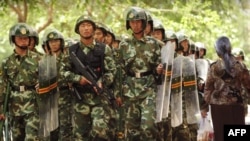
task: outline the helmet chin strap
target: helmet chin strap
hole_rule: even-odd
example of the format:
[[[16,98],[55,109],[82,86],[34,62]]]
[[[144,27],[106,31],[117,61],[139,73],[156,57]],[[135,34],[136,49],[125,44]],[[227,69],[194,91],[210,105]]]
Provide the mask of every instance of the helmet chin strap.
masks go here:
[[[134,32],[132,33],[136,34],[142,34],[140,33],[144,32],[144,30],[142,30],[136,33]]]
[[[20,46],[14,41],[13,41],[16,47],[20,48],[20,49],[24,50],[28,49],[28,45],[29,46],[31,41],[29,36],[29,44],[25,46]]]
[[[15,46],[23,50],[24,50],[28,49],[28,45],[26,46],[20,46],[15,43]]]

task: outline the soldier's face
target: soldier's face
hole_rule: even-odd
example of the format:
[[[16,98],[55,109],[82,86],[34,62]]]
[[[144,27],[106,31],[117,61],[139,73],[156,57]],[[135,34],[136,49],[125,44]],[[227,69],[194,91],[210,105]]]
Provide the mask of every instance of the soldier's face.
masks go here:
[[[151,28],[151,24],[148,23],[146,26],[145,30],[145,34],[148,35],[151,33],[152,29]]]
[[[56,52],[60,50],[61,44],[61,40],[59,39],[54,39],[56,40],[51,40],[47,43],[49,43],[49,45],[51,52]]]
[[[35,46],[35,39],[34,38],[30,38],[30,45],[27,47],[31,50],[33,50]]]
[[[152,35],[152,36],[161,41],[163,40],[163,38],[162,31],[158,29],[159,30],[154,30],[153,34]]]
[[[132,20],[128,22],[130,23],[129,24],[134,34],[135,33],[136,34],[141,32],[142,30],[142,20]]]
[[[204,49],[200,49],[199,52],[199,56],[203,56],[205,52]]]
[[[89,22],[82,22],[79,26],[79,32],[81,36],[81,37],[85,38],[89,38],[93,36],[94,34],[94,29],[93,25]]]
[[[106,37],[105,38],[105,43],[109,45],[111,45],[113,41],[112,35],[108,33]]]
[[[27,36],[15,36],[14,40],[15,40],[16,45],[23,48],[27,48],[28,47],[30,42],[30,38]]]
[[[185,52],[188,51],[188,40],[185,40],[181,42],[181,46],[182,45],[184,49],[183,49]]]
[[[94,35],[94,39],[100,42],[104,42],[105,38],[105,37],[101,29],[96,29]]]

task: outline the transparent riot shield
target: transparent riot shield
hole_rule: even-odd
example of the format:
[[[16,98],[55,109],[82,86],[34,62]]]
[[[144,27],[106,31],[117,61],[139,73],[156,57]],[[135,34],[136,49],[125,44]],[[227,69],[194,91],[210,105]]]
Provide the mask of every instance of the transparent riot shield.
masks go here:
[[[171,86],[172,68],[174,55],[174,43],[170,42],[167,42],[165,46],[162,47],[161,53],[162,63],[164,68],[162,77],[163,77],[162,83],[163,84],[159,85],[157,94],[156,103],[157,114],[156,118],[156,122],[158,122],[162,121],[162,118],[166,118],[168,117],[169,109],[170,94]]]
[[[187,117],[187,121],[189,125],[190,124],[198,123],[201,117],[199,104],[198,93],[197,85],[196,72],[194,55],[190,55],[192,56],[185,57],[185,59],[183,59],[183,89],[184,93],[185,107]]]
[[[46,137],[50,135],[50,132],[58,128],[58,102],[59,94],[57,90],[57,73],[56,56],[54,55],[44,55],[42,59],[39,62],[39,91],[38,89],[39,96],[39,100],[38,104],[39,108],[39,116],[40,120],[39,127],[39,136],[42,137]]]
[[[0,140],[7,141],[13,141],[11,128],[10,123],[10,117],[8,112],[6,112],[5,117],[5,119],[3,129],[3,134],[2,132],[3,136],[2,137],[4,138],[1,139]]]
[[[182,112],[183,114],[182,107],[182,65],[183,67],[182,63],[183,57],[184,56],[180,55],[176,57],[173,62],[172,80],[171,85],[171,102],[170,100],[171,106],[171,125],[172,127],[176,127],[183,123]]]
[[[207,75],[209,66],[209,64],[207,60],[203,59],[199,58],[201,59],[195,59],[195,64],[197,73],[197,77],[201,79],[205,82],[206,80]]]

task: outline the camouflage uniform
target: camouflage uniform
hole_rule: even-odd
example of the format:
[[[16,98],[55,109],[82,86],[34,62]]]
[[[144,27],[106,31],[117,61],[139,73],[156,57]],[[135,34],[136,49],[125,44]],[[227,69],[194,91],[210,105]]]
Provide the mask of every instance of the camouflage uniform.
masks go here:
[[[93,91],[86,91],[85,93],[83,89],[81,92],[81,96],[83,97],[83,101],[79,101],[75,97],[73,106],[74,110],[74,120],[73,118],[74,124],[74,136],[75,140],[83,141],[87,140],[86,141],[90,139],[101,138],[108,140],[109,128],[109,127],[108,123],[110,118],[107,112],[109,107],[109,106],[106,101],[102,96],[98,95]],[[104,61],[105,65],[105,72],[103,76],[103,82],[110,85],[113,79],[113,75],[112,72],[116,71],[115,70],[115,67],[114,60],[113,60],[110,47],[106,46],[105,49],[105,57]],[[70,62],[65,62],[64,66],[62,67],[63,71],[62,75],[66,77],[66,79],[70,82],[78,83],[79,79],[81,76],[70,71],[69,71],[71,67],[69,63]],[[89,52],[91,48],[93,48],[96,43],[95,41],[91,46],[86,46],[80,43],[80,48],[85,52]]]
[[[72,100],[72,96],[67,82],[60,76],[59,69],[62,61],[66,61],[63,59],[66,53],[68,53],[68,52],[64,47],[65,44],[63,35],[58,30],[54,29],[47,33],[46,41],[46,45],[50,48],[49,43],[47,43],[51,40],[55,40],[59,39],[60,41],[60,54],[58,55],[56,59],[57,63],[58,75],[58,85],[59,93],[60,93],[58,101],[59,109],[58,108],[59,116],[59,128],[52,132],[50,140],[53,141],[55,140],[66,141],[64,140],[69,141],[73,140],[72,137],[73,134],[72,129],[73,129],[72,124],[72,113],[73,115],[72,109],[73,111],[72,103],[71,98]]]
[[[36,32],[35,29],[32,28],[31,30],[30,39],[32,39],[33,37],[34,43],[32,44],[30,44],[29,48],[30,50],[35,52],[39,54],[40,55],[42,55],[42,53],[38,51],[36,47],[39,43],[39,38],[37,30]]]
[[[110,115],[110,106],[108,102],[106,97],[101,94],[97,94],[94,90],[92,85],[88,84],[83,78],[81,74],[76,68],[77,66],[72,62],[71,57],[73,57],[72,53],[71,53],[65,57],[66,61],[60,65],[62,65],[60,72],[62,77],[63,77],[69,82],[73,83],[74,88],[77,90],[82,99],[80,100],[74,96],[73,107],[74,111],[73,116],[73,128],[74,140],[78,141],[101,140],[111,140],[110,137],[112,133],[109,129]],[[96,80],[98,84],[102,84],[104,88],[109,87],[113,81],[114,73],[116,73],[115,63],[112,55],[112,51],[110,47],[100,42],[96,42],[93,38],[93,34],[96,27],[95,23],[90,17],[83,15],[78,18],[76,22],[75,28],[75,32],[81,36],[81,41],[69,47],[70,52],[74,52],[82,63],[85,65],[88,65],[97,76]],[[80,32],[87,28],[92,33]],[[86,82],[84,85],[80,85],[82,81]],[[93,26],[86,26],[86,24],[90,24]],[[87,45],[85,45],[86,41],[88,41]]]
[[[126,28],[130,30],[130,21],[141,20],[142,22],[141,32],[137,34],[141,39],[137,39],[133,34],[132,38],[124,40],[120,43],[119,47],[121,50],[121,57],[123,68],[126,73],[126,75],[124,79],[122,91],[123,95],[126,115],[125,126],[127,138],[128,141],[136,141],[145,139],[149,141],[157,140],[156,139],[158,135],[156,126],[155,122],[156,112],[156,92],[157,86],[155,80],[156,72],[156,68],[159,63],[160,65],[160,47],[158,43],[154,38],[147,36],[143,35],[143,32],[146,27],[147,21],[146,14],[144,10],[138,7],[131,7],[128,11],[127,15]]]
[[[38,124],[39,122],[38,115],[37,95],[35,87],[38,81],[38,61],[41,57],[37,54],[28,50],[26,45],[25,47],[26,51],[27,51],[25,55],[21,56],[15,52],[5,59],[3,60],[2,65],[2,79],[4,83],[10,83],[11,88],[9,102],[9,113],[11,120],[11,127],[13,138],[13,140],[18,140],[33,141],[38,140]],[[30,28],[27,24],[19,23],[15,25],[10,29],[10,42],[15,43],[14,39],[16,35],[17,36],[21,36],[26,37],[30,34]],[[22,48],[15,44],[16,48]],[[1,95],[3,94],[1,91]]]
[[[205,87],[204,96],[206,102],[211,105],[211,112],[215,137],[215,141],[219,141],[223,140],[223,125],[228,124],[245,124],[245,116],[242,95],[245,90],[249,95],[250,89],[250,76],[248,70],[239,63],[236,59],[231,53],[231,44],[228,38],[223,36],[218,38],[215,44],[215,48],[217,53],[220,58],[216,62],[212,63],[210,67],[208,72],[207,79]]]
[[[123,69],[122,68],[121,58],[120,53],[120,48],[118,47],[116,48],[112,48],[113,52],[114,59],[116,64],[117,72],[115,75],[113,85],[112,83],[111,88],[113,91],[116,99],[117,98],[121,98],[123,100],[122,90],[122,86],[124,78],[125,73]],[[121,141],[125,139],[124,137],[125,127],[125,119],[124,117],[125,113],[124,109],[124,105],[123,104],[119,106],[121,107],[117,107],[115,115],[115,120],[116,136],[115,136],[117,140]]]
[[[128,139],[136,140],[140,140],[145,139],[152,140],[156,139],[157,129],[156,131],[155,119],[156,113],[155,109],[156,87],[155,78],[153,74],[156,67],[160,62],[160,49],[159,45],[156,40],[150,37],[145,37],[140,40],[133,38],[129,41],[128,40],[120,43],[120,47],[122,50],[122,59],[124,63],[125,70],[128,74],[124,81],[123,89],[124,101],[125,103],[127,116],[126,117],[126,127],[128,131]],[[144,72],[150,72],[151,70],[151,75],[143,76],[139,78],[129,74],[129,73]]]
[[[197,139],[198,122],[193,124],[188,123],[187,118],[187,107],[186,107],[188,103],[186,97],[187,99],[186,95],[190,95],[189,94],[188,88],[184,87],[184,83],[190,81],[188,80],[184,80],[186,79],[184,75],[183,74],[188,72],[184,72],[184,70],[182,70],[182,72],[181,76],[183,80],[180,82],[182,85],[182,118],[183,122],[179,125],[175,127],[172,127],[172,140],[175,141],[196,141]],[[177,46],[176,45],[175,54],[175,58],[179,57],[179,55],[183,57],[184,58],[189,58],[188,54],[189,55],[194,59],[194,56],[189,54],[190,46],[186,46],[187,51],[184,51],[184,46],[180,43],[185,40],[189,41],[188,37],[184,34],[182,33],[178,35],[178,38],[176,38],[175,34],[172,34],[170,31],[170,35],[172,36],[172,39],[176,39],[175,41]],[[171,118],[173,118],[174,113],[171,110]],[[198,90],[196,89],[193,90],[197,92],[197,101],[198,99]],[[171,95],[173,95],[173,90],[172,88]],[[183,69],[184,68],[183,66],[187,66],[183,64],[182,68]],[[172,109],[176,107],[171,107],[171,109]],[[195,69],[195,65],[194,68],[192,69]],[[169,120],[173,120],[174,119],[171,119]],[[196,85],[193,86],[196,87]],[[184,60],[183,58],[182,61]],[[173,83],[173,78],[172,81]]]

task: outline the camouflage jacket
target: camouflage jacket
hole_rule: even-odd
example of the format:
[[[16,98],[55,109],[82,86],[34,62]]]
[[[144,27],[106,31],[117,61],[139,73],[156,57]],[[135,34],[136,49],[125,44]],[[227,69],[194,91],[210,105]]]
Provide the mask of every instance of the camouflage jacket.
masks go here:
[[[112,84],[114,77],[114,75],[116,72],[115,60],[114,62],[112,51],[110,47],[106,45],[105,47],[104,58],[104,70],[103,74],[98,81],[98,82],[102,82],[107,86],[111,85],[111,82]],[[61,62],[60,67],[60,74],[62,78],[63,79],[67,82],[70,82],[78,84],[82,76],[73,72],[70,59],[70,54],[66,54],[64,57],[64,60]],[[80,49],[86,54],[92,49],[93,49],[96,43],[95,40],[92,45],[88,46],[84,45],[85,44],[80,43]],[[93,97],[93,95],[89,95],[88,100],[90,100],[90,102]]]
[[[1,83],[7,84],[7,82],[9,82],[11,87],[9,103],[10,107],[9,109],[11,113],[17,116],[23,115],[29,113],[34,112],[36,107],[36,95],[35,86],[38,82],[38,62],[40,58],[39,54],[36,53],[28,50],[27,55],[21,57],[21,56],[15,53],[15,50],[14,53],[5,59],[3,60],[1,69],[2,71],[1,79]],[[5,96],[5,88],[4,91],[0,92],[1,97],[4,98]],[[2,85],[0,86],[6,87],[6,85]]]
[[[155,79],[156,73],[155,71],[158,64],[160,64],[161,60],[160,53],[160,46],[158,42],[153,38],[148,36],[144,36],[142,39],[138,40],[133,37],[131,39],[127,39],[121,42],[119,46],[121,50],[121,58],[123,63],[122,65],[123,69],[126,73],[126,77],[124,80],[123,90],[123,94],[124,96],[136,99],[137,98],[144,98],[148,96],[155,97],[156,93],[155,93],[151,93],[150,88],[152,91],[152,89],[156,92],[156,84]],[[129,73],[135,74],[138,73],[142,73],[145,72],[153,72],[149,75],[143,76],[139,78],[130,76]]]
[[[233,67],[231,70],[231,74],[226,73],[223,66],[224,65],[222,60],[217,60],[216,62],[212,63],[209,69],[206,82],[204,94],[205,101],[210,104],[216,104],[220,105],[225,104],[229,104],[242,103],[242,93],[243,95],[245,89],[248,94],[249,94],[250,90],[250,76],[248,70],[241,64],[232,56],[230,59],[232,59]]]

